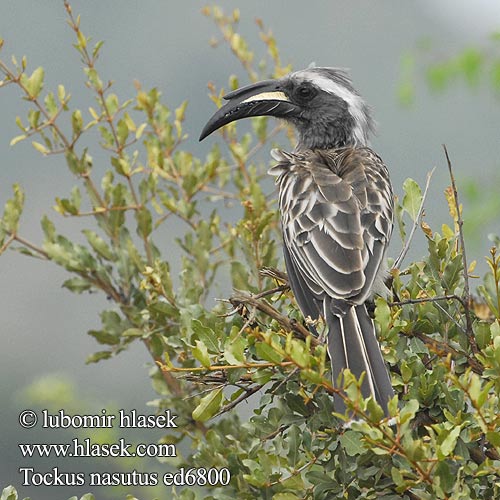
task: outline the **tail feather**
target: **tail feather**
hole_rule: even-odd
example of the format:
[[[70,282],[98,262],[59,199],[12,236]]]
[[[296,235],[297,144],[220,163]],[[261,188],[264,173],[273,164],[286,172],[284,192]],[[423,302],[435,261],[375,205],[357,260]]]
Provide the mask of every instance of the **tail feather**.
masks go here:
[[[388,412],[387,403],[394,394],[388,371],[382,356],[375,332],[374,324],[368,313],[364,304],[350,307],[343,315],[338,315],[326,310],[326,319],[328,327],[328,350],[332,366],[332,373],[334,385],[343,369],[348,368],[358,379],[365,371],[365,375],[361,389],[364,397],[372,396],[382,407],[387,416]],[[338,412],[345,412],[345,404],[340,396],[335,395],[335,406]]]

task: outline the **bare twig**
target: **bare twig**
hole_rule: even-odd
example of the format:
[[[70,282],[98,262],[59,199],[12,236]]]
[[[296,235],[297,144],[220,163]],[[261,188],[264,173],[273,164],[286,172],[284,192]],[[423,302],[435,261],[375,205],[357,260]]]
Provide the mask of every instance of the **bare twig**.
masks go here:
[[[15,239],[15,235],[11,234],[0,248],[0,256],[8,247]]]
[[[264,276],[272,278],[286,286],[289,287],[288,274],[275,268],[269,267],[264,267],[259,271],[262,276]]]
[[[12,236],[14,236],[14,240],[31,250],[35,252],[39,257],[44,259],[49,260],[49,257],[47,253],[41,248],[37,246],[20,236],[16,234]]]
[[[427,196],[432,176],[436,168],[434,168],[429,172],[428,172],[425,186],[420,205],[411,230],[409,235],[398,257],[391,268],[395,269],[399,269],[409,249],[416,230],[421,220],[424,208],[425,201]]]
[[[229,411],[235,407],[240,403],[248,398],[260,390],[264,386],[258,384],[253,387],[248,389],[244,388],[245,392],[235,399],[223,407],[221,409],[215,416],[220,416],[220,415]]]
[[[277,321],[284,329],[295,333],[304,340],[308,337],[311,337],[311,345],[314,346],[320,345],[320,342],[314,337],[310,333],[302,324],[281,314],[267,302],[259,299],[249,293],[240,291],[235,293],[230,299],[231,304],[238,310],[242,306],[246,307],[250,306],[255,308],[259,311]]]
[[[464,282],[463,301],[466,324],[466,334],[470,344],[472,352],[476,354],[479,352],[476,341],[474,337],[472,326],[472,322],[469,305],[470,303],[470,290],[468,276],[468,269],[465,245],[463,233],[463,220],[461,214],[456,185],[451,162],[446,146],[443,143],[443,148],[445,153],[454,197],[456,212],[456,221],[458,228],[459,238],[462,256]]]
[[[432,297],[425,297],[413,299],[407,299],[399,301],[387,303],[390,307],[397,306],[401,306],[411,304],[417,304],[431,302],[436,302],[446,300],[446,301],[451,300],[456,300],[463,305],[463,299],[455,294],[447,295]]]
[[[284,361],[280,363],[270,362],[246,363],[242,363],[238,365],[216,365],[196,367],[187,367],[189,368],[168,366],[157,358],[156,363],[163,372],[189,372],[220,371],[245,368],[247,369],[254,368],[272,368],[278,366],[282,366],[282,367],[294,365],[293,361]]]

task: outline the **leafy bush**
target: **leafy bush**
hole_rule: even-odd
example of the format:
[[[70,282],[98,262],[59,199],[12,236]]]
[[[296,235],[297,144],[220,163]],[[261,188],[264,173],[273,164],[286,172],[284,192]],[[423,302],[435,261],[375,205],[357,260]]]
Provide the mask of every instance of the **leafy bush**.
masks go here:
[[[331,395],[338,390],[331,384],[325,347],[308,333],[288,288],[282,268],[277,210],[269,183],[262,183],[268,166],[254,159],[259,151],[269,149],[272,138],[281,131],[293,141],[290,131],[277,124],[271,129],[266,118],[253,119],[253,132],[240,135],[234,123],[221,131],[222,148],[215,144],[204,160],[185,150],[183,125],[187,103],[172,109],[163,103],[157,89],[145,90],[138,84],[134,99],[121,100],[97,70],[102,43],[92,46],[67,2],[66,11],[85,73],[85,85],[93,91],[97,104],[89,109],[89,116],[71,106],[71,95],[61,84],[54,90],[44,91],[44,69],[28,70],[27,60],[0,62],[1,86],[16,85],[31,107],[26,118],[16,120],[21,132],[11,143],[29,139],[42,155],[63,155],[76,184],[69,194],[55,198],[57,216],[78,218],[87,244],[79,244],[58,232],[55,222],[43,216],[44,241],[38,244],[25,240],[20,229],[24,195],[21,185],[15,185],[0,222],[0,254],[10,247],[64,267],[71,276],[63,285],[72,292],[100,291],[113,305],[101,313],[102,328],[88,332],[103,347],[86,361],[93,364],[119,354],[135,341],[143,344],[155,365],[149,376],[159,396],[153,403],[158,410],[175,409],[178,427],[162,438],[163,443],[187,444],[188,453],[162,465],[167,470],[196,467],[229,469],[232,481],[226,486],[170,490],[172,499],[301,499],[478,499],[500,497],[499,467],[500,463],[500,259],[494,247],[488,260],[490,270],[475,299],[469,292],[469,277],[475,265],[467,266],[461,229],[462,219],[454,183],[446,192],[451,218],[437,231],[421,219],[425,194],[414,180],[406,180],[396,215],[404,249],[418,230],[427,239],[428,253],[423,259],[404,267],[400,258],[391,273],[394,302],[378,298],[373,308],[384,355],[390,366],[397,396],[390,404],[391,421],[384,420],[381,408],[371,399],[362,399],[358,381],[346,373],[343,395],[349,411],[344,415],[335,414]],[[255,64],[255,55],[237,31],[238,11],[228,16],[215,6],[204,11],[213,18],[223,37],[252,80],[264,76],[280,76],[290,70],[281,64],[275,39],[259,20],[257,24],[268,53],[263,63]],[[171,249],[160,250],[154,239],[173,228],[174,218],[184,223],[185,233],[175,241],[182,253],[182,269],[174,279],[169,256]],[[81,144],[93,128],[100,134],[100,147],[108,153],[110,165],[101,177],[94,169],[91,152]],[[214,307],[207,305],[216,283],[225,280],[237,291]],[[223,91],[209,85],[212,100],[219,106]],[[7,487],[1,500],[18,498],[14,488]],[[242,214],[235,223],[227,222],[235,209]],[[249,400],[250,417],[238,411]],[[228,88],[235,88],[239,83],[231,76]]]

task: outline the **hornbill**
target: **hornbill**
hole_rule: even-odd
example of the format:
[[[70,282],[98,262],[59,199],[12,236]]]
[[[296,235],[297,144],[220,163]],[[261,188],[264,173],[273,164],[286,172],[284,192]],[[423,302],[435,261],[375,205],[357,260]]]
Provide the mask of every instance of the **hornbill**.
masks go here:
[[[368,139],[373,127],[370,110],[353,87],[348,76],[343,70],[325,67],[315,67],[291,73],[280,79],[263,81],[235,90],[224,96],[228,102],[213,115],[203,129],[200,140],[226,124],[242,118],[267,115],[286,120],[296,128],[298,145],[292,153],[274,149],[271,154],[277,164],[268,171],[277,178],[285,263],[292,292],[304,316],[316,321],[321,315],[327,326],[327,347],[332,366],[333,381],[336,386],[342,371],[347,367],[358,378],[365,373],[361,388],[364,397],[372,395],[388,415],[387,403],[394,393],[376,336],[374,324],[368,312],[366,303],[377,293],[384,293],[385,253],[392,232],[393,194],[388,171],[381,158],[369,148]],[[336,411],[345,412],[344,400],[337,395],[334,401]]]

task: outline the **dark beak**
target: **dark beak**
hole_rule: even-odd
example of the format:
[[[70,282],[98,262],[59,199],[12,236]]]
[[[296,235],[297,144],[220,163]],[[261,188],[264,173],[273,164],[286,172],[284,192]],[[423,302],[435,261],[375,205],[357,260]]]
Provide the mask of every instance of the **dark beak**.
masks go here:
[[[216,130],[225,125],[236,120],[243,118],[259,116],[271,116],[279,118],[285,118],[298,111],[298,107],[291,103],[281,86],[279,81],[275,80],[267,80],[250,85],[236,90],[223,97],[229,102],[220,108],[210,119],[203,129],[200,136],[199,140],[202,140]]]

